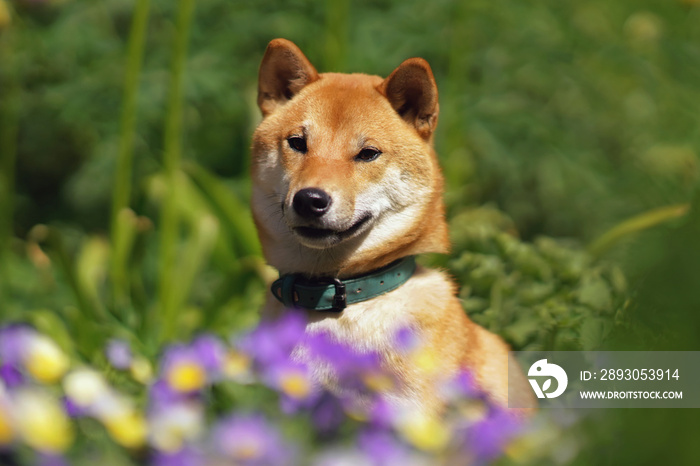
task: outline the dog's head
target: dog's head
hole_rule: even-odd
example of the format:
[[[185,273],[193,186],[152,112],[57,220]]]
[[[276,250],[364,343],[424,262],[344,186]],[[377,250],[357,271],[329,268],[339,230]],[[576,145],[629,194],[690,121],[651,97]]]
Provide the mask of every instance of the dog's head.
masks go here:
[[[403,256],[425,252],[447,252],[448,243],[442,196],[442,178],[432,146],[432,137],[438,118],[438,92],[432,72],[427,62],[419,58],[407,59],[386,78],[357,74],[319,73],[295,44],[283,39],[276,39],[269,44],[260,67],[258,103],[264,117],[253,136],[253,212],[267,260],[281,271],[314,274],[353,274],[376,268]]]

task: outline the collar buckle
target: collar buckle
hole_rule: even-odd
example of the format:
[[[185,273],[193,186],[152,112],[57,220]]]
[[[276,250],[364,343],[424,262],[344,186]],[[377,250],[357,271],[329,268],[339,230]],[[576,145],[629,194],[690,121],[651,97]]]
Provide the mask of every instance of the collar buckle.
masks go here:
[[[347,302],[346,285],[338,278],[328,278],[326,279],[318,280],[322,283],[325,283],[334,285],[335,293],[333,297],[332,304],[332,308],[327,311],[334,312],[340,312],[344,310],[347,306]]]

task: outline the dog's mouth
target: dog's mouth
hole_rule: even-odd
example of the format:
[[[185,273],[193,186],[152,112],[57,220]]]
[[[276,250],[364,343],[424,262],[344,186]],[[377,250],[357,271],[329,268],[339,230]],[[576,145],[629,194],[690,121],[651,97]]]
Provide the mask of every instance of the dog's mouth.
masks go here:
[[[357,234],[372,218],[372,215],[368,213],[347,229],[343,230],[339,230],[319,228],[304,226],[293,228],[294,232],[302,238],[308,240],[310,240],[315,243],[320,242],[324,243],[329,246],[334,245]]]

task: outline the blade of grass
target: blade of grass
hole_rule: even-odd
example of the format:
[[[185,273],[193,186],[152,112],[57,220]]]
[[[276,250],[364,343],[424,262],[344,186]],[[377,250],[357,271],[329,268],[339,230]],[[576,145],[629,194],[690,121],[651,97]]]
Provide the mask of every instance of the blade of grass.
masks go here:
[[[174,190],[181,157],[182,116],[183,112],[183,80],[189,33],[195,6],[194,0],[180,0],[178,6],[178,14],[171,72],[171,79],[165,125],[163,167],[166,179],[167,190],[161,208],[158,294],[158,320],[162,330],[159,339],[163,341],[172,339],[176,328],[177,309],[172,305],[176,302],[169,297],[173,292],[178,238],[179,222]]]
[[[104,316],[101,312],[101,310],[97,308],[89,297],[90,293],[83,289],[82,284],[78,277],[75,266],[66,247],[61,234],[54,228],[49,228],[48,243],[60,268],[63,272],[70,288],[74,295],[77,306],[82,314],[82,318],[94,322],[101,320]]]
[[[684,216],[689,210],[689,204],[680,204],[653,209],[623,221],[612,228],[592,242],[588,249],[593,256],[598,257],[612,248],[615,244],[629,236],[677,218]]]
[[[475,92],[468,87],[472,84],[463,77],[468,76],[473,53],[474,34],[472,24],[476,6],[471,2],[455,2],[450,6],[451,13],[448,27],[450,43],[444,89],[444,95],[455,98],[442,99],[440,108],[443,130],[437,132],[436,137],[440,149],[438,153],[443,155],[441,161],[444,167],[443,173],[448,187],[448,205],[456,203],[462,206],[469,197],[469,183],[464,181],[473,179],[474,166],[473,155],[469,152],[464,125],[468,118],[468,110],[465,104],[465,94]]]
[[[111,256],[110,267],[113,297],[117,309],[122,310],[129,303],[129,293],[127,264],[130,248],[133,243],[133,236],[128,228],[124,228],[123,211],[128,208],[131,195],[131,182],[133,162],[133,144],[135,131],[139,82],[144,53],[150,6],[150,0],[138,0],[134,12],[128,41],[123,96],[123,103],[120,126],[119,149],[115,173],[111,217],[111,234],[113,251]]]
[[[200,217],[197,225],[193,225],[193,231],[189,240],[185,251],[180,260],[177,268],[179,272],[175,277],[175,285],[169,298],[171,301],[170,307],[176,309],[182,309],[186,302],[196,278],[210,256],[218,235],[219,229],[219,223],[213,215],[207,214]],[[172,331],[177,335],[177,327]]]
[[[345,70],[347,51],[349,14],[350,10],[350,2],[347,0],[338,0],[326,3],[325,19],[324,62],[324,69],[331,71],[335,71],[340,72]]]
[[[134,243],[137,233],[137,219],[132,209],[124,208],[118,212],[117,216],[113,219],[111,240],[110,269],[110,273],[115,310],[125,319],[134,317],[126,311],[132,308],[131,300],[130,281],[129,260],[132,255]]]
[[[0,263],[4,263],[3,257],[13,235],[14,200],[15,186],[15,172],[17,153],[18,119],[19,107],[16,63],[14,63],[13,50],[12,31],[0,31],[0,61],[3,65],[3,71],[0,75],[0,100],[3,104],[0,104]],[[4,267],[0,265],[0,273]]]

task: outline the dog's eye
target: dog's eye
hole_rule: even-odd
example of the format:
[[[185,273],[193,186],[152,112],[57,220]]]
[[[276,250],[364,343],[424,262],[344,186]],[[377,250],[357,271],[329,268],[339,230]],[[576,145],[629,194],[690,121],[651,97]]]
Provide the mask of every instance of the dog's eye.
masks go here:
[[[297,136],[292,136],[287,139],[289,146],[294,150],[298,152],[305,153],[307,152],[307,146],[305,138]]]
[[[355,159],[359,161],[368,162],[375,160],[381,153],[378,149],[372,147],[368,147],[361,150]]]

